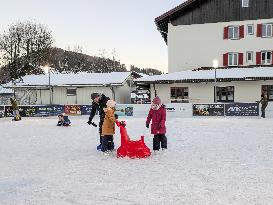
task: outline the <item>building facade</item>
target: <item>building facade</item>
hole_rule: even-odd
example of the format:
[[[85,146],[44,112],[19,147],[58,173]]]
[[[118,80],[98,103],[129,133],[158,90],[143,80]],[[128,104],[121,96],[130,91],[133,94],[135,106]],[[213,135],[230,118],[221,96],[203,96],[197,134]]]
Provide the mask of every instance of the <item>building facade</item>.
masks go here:
[[[184,71],[157,76],[142,78],[138,79],[135,83],[142,84],[150,84],[151,98],[158,96],[161,98],[164,103],[215,103],[213,102],[230,103],[238,102],[240,103],[260,101],[261,94],[266,94],[269,101],[273,101],[273,67],[268,67],[262,68],[258,68],[244,68],[223,69],[211,70],[189,71]]]
[[[131,102],[131,98],[133,75],[129,72],[114,72],[112,73],[91,73],[69,74],[62,74],[58,73],[54,74],[38,75],[24,76],[15,86],[10,83],[3,86],[7,88],[14,88],[17,100],[20,105],[36,105],[59,104],[68,104],[72,105],[77,104],[91,104],[91,94],[95,92],[98,93],[102,93],[119,103],[126,104]]]
[[[156,24],[160,32],[168,45],[168,67],[169,73],[198,68],[203,67],[212,67],[214,59],[218,61],[220,67],[244,66],[255,65],[273,65],[273,47],[273,0],[189,0],[155,19]]]

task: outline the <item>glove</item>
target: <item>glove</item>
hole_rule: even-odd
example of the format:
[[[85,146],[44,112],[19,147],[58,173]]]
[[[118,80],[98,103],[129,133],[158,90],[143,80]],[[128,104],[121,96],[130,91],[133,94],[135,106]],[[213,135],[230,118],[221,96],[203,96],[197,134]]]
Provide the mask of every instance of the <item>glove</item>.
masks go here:
[[[91,125],[95,127],[97,127],[97,125],[93,122],[89,121],[87,122],[90,126]]]
[[[116,114],[114,114],[116,120],[117,118],[118,120],[118,115]]]
[[[149,128],[149,124],[147,122],[146,124],[146,128]]]
[[[95,127],[98,127],[96,126],[98,125],[93,122],[91,122],[91,125]]]

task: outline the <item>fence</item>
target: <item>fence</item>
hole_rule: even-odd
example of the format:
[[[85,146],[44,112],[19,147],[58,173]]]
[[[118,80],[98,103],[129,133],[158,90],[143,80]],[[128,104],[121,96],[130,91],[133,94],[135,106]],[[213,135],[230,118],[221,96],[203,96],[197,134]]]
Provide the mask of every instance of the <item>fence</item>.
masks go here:
[[[166,104],[167,116],[169,118],[188,118],[198,116],[259,116],[259,112],[260,108],[258,103],[222,103],[202,104],[180,103],[172,103],[170,104]],[[19,112],[22,117],[41,117],[56,116],[59,114],[64,113],[68,115],[89,115],[91,112],[91,105],[24,105],[19,107]],[[116,113],[120,116],[146,117],[148,113],[150,108],[150,104],[118,104],[116,107]],[[9,117],[13,116],[11,106],[0,106],[0,117]],[[269,103],[269,104],[266,110],[266,117],[273,117],[273,103]]]

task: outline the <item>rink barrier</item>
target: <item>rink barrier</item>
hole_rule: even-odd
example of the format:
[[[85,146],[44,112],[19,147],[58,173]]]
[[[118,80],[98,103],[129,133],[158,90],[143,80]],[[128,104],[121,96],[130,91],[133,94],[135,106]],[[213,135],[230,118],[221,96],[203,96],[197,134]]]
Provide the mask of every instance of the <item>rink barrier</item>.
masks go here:
[[[203,103],[196,104],[186,103],[171,103],[166,105],[167,117],[172,118],[185,118],[207,116],[217,116],[221,117],[228,116],[260,116],[260,108],[259,103]],[[22,117],[41,117],[56,116],[59,114],[64,113],[68,115],[76,116],[81,115],[90,115],[91,111],[91,105],[56,105],[19,105],[19,111]],[[150,108],[150,104],[116,104],[116,114],[122,116],[147,117]],[[13,117],[11,106],[5,105],[0,105],[0,117]],[[266,116],[273,117],[273,103],[269,102],[268,106],[266,110]]]

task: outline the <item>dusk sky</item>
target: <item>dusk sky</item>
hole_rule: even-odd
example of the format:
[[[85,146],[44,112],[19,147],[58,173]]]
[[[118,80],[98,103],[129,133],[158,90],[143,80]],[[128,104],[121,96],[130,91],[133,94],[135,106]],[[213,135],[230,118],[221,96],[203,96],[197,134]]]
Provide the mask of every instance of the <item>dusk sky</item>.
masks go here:
[[[72,51],[77,44],[83,48],[83,52],[92,55],[99,55],[101,49],[105,49],[109,55],[115,49],[119,60],[127,65],[132,64],[141,67],[149,67],[158,69],[167,72],[167,47],[163,39],[157,30],[154,23],[154,19],[165,12],[184,2],[184,0],[45,0],[9,0],[2,2],[0,16],[0,33],[7,29],[8,25],[19,20],[34,20],[38,23],[45,24],[52,32],[55,39],[55,46],[65,49],[69,47]]]

